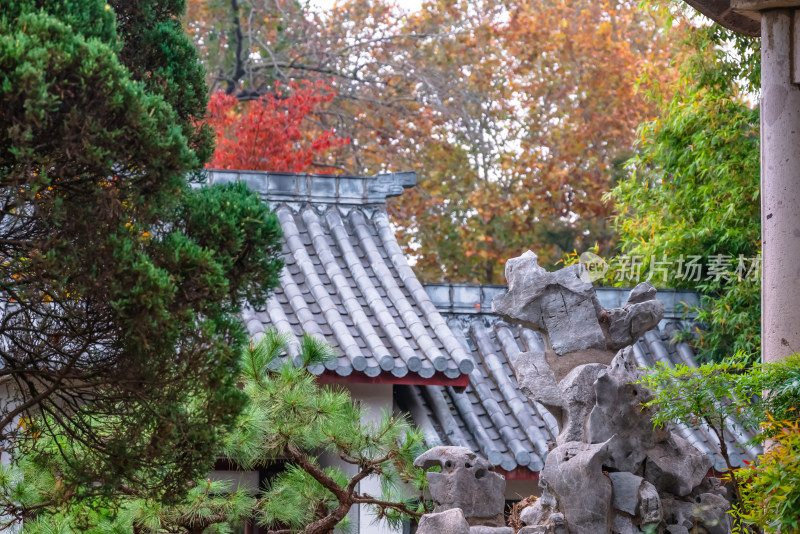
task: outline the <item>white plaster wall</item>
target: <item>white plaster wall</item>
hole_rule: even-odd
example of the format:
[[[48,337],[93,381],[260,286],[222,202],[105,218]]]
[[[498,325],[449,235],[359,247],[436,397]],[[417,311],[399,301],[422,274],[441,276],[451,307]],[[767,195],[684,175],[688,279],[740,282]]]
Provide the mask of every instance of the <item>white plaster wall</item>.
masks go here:
[[[387,411],[391,412],[393,405],[393,386],[389,384],[348,384],[347,388],[350,392],[353,399],[359,401],[367,411],[365,420],[370,421],[380,420],[383,412]],[[393,529],[384,521],[376,522],[374,514],[370,513],[366,507],[357,511],[355,516],[351,516],[353,521],[352,534],[400,534],[402,529]],[[369,477],[360,483],[360,492],[379,497],[381,493],[380,483],[378,477]]]
[[[234,491],[239,488],[246,489],[255,492],[259,491],[259,475],[258,471],[242,471],[214,470],[209,475],[210,481],[228,481],[230,491]]]
[[[0,384],[0,408],[5,411],[13,408],[15,401],[13,391],[10,386],[8,381]],[[11,457],[6,450],[8,444],[4,442],[0,442],[0,463],[6,466],[10,463]],[[10,534],[16,534],[22,530],[22,524],[17,524],[5,530]],[[17,416],[8,427],[11,428],[16,428],[19,422],[19,416]],[[3,516],[4,521],[7,516]]]

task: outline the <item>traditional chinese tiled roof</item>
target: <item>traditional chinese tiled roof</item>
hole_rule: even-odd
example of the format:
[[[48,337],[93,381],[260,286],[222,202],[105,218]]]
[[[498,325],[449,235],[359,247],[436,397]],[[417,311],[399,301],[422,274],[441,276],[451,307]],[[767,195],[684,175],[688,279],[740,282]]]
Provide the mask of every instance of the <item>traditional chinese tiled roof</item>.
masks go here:
[[[465,445],[507,471],[526,470],[538,473],[557,432],[556,422],[544,408],[530,401],[520,392],[511,366],[520,352],[542,344],[541,336],[530,330],[504,323],[490,312],[492,298],[506,289],[499,285],[445,284],[422,286],[408,264],[396,240],[386,212],[386,197],[397,196],[417,181],[414,173],[385,174],[372,177],[309,175],[257,172],[209,171],[209,183],[242,181],[262,196],[278,216],[284,233],[283,249],[285,264],[279,286],[263,310],[244,309],[243,316],[250,334],[257,337],[270,325],[291,335],[290,353],[296,356],[299,337],[304,331],[323,338],[334,346],[340,356],[325,368],[310,369],[313,373],[336,377],[343,381],[380,378],[399,384],[395,389],[398,405],[410,413],[430,444]],[[672,342],[671,333],[683,327],[684,304],[695,305],[697,298],[693,292],[658,291],[668,313],[658,328],[647,333],[634,347],[639,364],[650,367],[657,361],[697,365],[689,344]],[[681,435],[714,457],[717,468],[724,468],[715,436],[705,427],[692,428],[677,428]],[[752,459],[760,451],[740,445],[752,436],[740,431],[726,439],[735,464]],[[614,288],[596,288],[600,303],[607,308],[620,307],[627,297],[627,291]],[[465,384],[469,378],[468,388],[433,385],[445,383]]]
[[[479,452],[507,472],[523,468],[537,472],[543,467],[546,455],[558,431],[555,419],[541,406],[527,399],[520,391],[511,366],[521,352],[543,347],[540,335],[528,329],[507,324],[490,313],[492,296],[505,291],[505,286],[454,284],[426,286],[427,290],[464,346],[471,351],[477,367],[469,374],[470,384],[462,394],[450,387],[432,386],[403,386],[396,394],[401,408],[409,411],[431,445],[462,445]],[[696,304],[697,296],[693,292],[659,291],[657,297],[665,303],[666,313],[658,328],[648,332],[633,346],[637,360],[642,367],[652,367],[656,363],[697,365],[691,348],[686,342],[674,342],[673,333],[688,326],[682,319],[686,304]],[[726,469],[717,438],[709,428],[677,426],[675,430],[683,437],[711,456],[717,469]],[[744,444],[753,436],[737,427],[732,435],[726,435],[726,442],[734,465],[742,465],[743,460],[753,460],[760,450]],[[619,306],[627,299],[627,290],[614,288],[597,288],[598,299],[607,308]]]
[[[283,254],[285,265],[280,278],[280,285],[263,310],[246,309],[243,314],[250,335],[259,336],[269,324],[291,335],[290,353],[296,355],[300,336],[305,332],[324,338],[337,350],[339,357],[325,367],[311,368],[312,373],[354,378],[353,374],[399,382],[404,378],[415,378],[417,382],[436,376],[453,379],[469,374],[475,368],[471,357],[450,328],[409,266],[396,240],[385,209],[386,197],[399,195],[417,182],[415,173],[399,173],[365,177],[254,172],[209,171],[209,183],[241,181],[260,194],[278,216],[283,232]]]

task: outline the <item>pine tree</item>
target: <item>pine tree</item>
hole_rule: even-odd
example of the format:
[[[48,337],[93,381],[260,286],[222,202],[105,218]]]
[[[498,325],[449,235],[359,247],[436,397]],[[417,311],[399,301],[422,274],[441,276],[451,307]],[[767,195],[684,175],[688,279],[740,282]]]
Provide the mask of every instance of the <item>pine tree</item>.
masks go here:
[[[186,176],[201,169],[213,150],[211,129],[197,126],[207,107],[203,70],[180,25],[182,0],[107,1],[103,0],[0,0],[0,378],[11,395],[0,407],[0,438],[7,452],[46,455],[57,465],[61,483],[77,496],[91,497],[133,487],[147,495],[176,498],[187,491],[186,481],[207,472],[223,437],[244,405],[245,397],[236,387],[237,354],[247,338],[237,316],[246,301],[258,306],[277,283],[280,226],[257,196],[241,186],[193,188]]]
[[[422,491],[426,484],[424,470],[413,466],[413,460],[422,450],[422,436],[401,417],[386,413],[375,423],[365,422],[365,409],[351,398],[346,390],[318,384],[307,368],[323,364],[335,355],[330,346],[308,334],[300,341],[295,359],[289,359],[287,338],[271,328],[261,340],[242,351],[238,381],[250,402],[225,442],[224,454],[245,470],[283,462],[285,467],[258,495],[245,488],[235,488],[225,481],[213,481],[203,478],[191,482],[187,497],[171,504],[148,498],[145,492],[135,487],[120,488],[112,500],[96,501],[72,498],[77,488],[60,478],[54,454],[36,454],[0,475],[0,503],[15,500],[32,512],[24,528],[27,534],[80,531],[95,534],[117,532],[196,534],[222,531],[250,519],[275,534],[326,534],[346,524],[346,514],[356,504],[366,505],[394,525],[404,518],[420,516],[424,511]],[[370,476],[380,477],[383,495],[371,495],[359,490],[359,482]],[[352,470],[322,466],[319,458],[325,454],[351,465]],[[46,438],[42,450],[55,449],[56,443]]]

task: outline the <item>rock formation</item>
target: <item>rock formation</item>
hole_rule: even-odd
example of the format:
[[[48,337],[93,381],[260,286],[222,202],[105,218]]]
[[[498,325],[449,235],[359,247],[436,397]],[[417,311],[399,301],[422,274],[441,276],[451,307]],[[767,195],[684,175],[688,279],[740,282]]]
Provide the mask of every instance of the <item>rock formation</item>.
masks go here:
[[[441,467],[441,472],[427,472],[430,493],[435,507],[433,513],[424,515],[419,522],[418,534],[513,534],[513,529],[506,527],[503,514],[504,508],[505,478],[494,471],[494,467],[485,459],[478,456],[468,448],[439,446],[429,450],[415,460],[414,465],[426,469],[433,467]]]
[[[718,480],[705,478],[712,462],[688,442],[667,429],[653,428],[650,412],[641,405],[653,397],[647,389],[635,383],[640,377],[631,345],[663,318],[664,308],[650,282],[635,287],[623,307],[606,310],[599,303],[591,284],[581,277],[581,265],[575,265],[550,273],[538,265],[536,255],[529,252],[506,263],[507,293],[494,298],[493,311],[507,321],[540,331],[545,342],[545,352],[522,352],[514,366],[521,391],[550,410],[560,425],[555,449],[550,450],[540,477],[542,496],[520,516],[526,525],[519,534],[636,534],[651,526],[659,533],[677,533],[698,526],[701,532],[728,533],[731,527],[725,513],[730,505]]]

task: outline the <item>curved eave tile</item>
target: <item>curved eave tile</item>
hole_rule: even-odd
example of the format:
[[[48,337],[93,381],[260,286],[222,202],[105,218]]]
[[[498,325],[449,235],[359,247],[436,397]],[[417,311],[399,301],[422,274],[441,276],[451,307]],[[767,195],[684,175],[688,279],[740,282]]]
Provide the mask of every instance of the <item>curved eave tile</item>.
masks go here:
[[[405,261],[393,256],[400,250],[393,235],[388,234],[384,207],[380,205],[339,205],[332,203],[281,202],[272,205],[283,230],[285,266],[280,276],[280,285],[263,310],[244,310],[242,316],[251,335],[260,336],[269,325],[290,334],[290,355],[296,358],[301,334],[307,332],[332,344],[340,356],[322,367],[311,369],[316,374],[329,373],[343,378],[357,372],[371,378],[382,377],[389,381],[415,381],[433,378],[438,371],[445,379],[458,380],[475,368],[468,353],[461,347]]]

